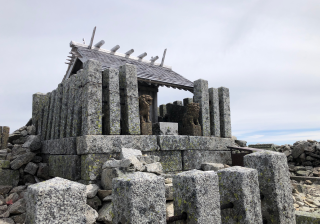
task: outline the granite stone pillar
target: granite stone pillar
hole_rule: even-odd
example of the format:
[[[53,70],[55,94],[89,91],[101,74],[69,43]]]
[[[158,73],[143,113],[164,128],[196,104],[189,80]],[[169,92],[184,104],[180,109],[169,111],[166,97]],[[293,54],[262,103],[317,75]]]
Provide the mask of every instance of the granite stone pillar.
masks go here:
[[[2,126],[4,127],[0,127],[0,132],[3,132],[1,133],[0,134],[0,149],[6,149],[7,147],[7,145],[9,137],[10,128],[7,126]]]
[[[42,94],[44,95],[40,95],[39,98],[38,116],[37,120],[38,120],[37,134],[42,136],[43,134],[43,129],[42,131],[43,125],[44,119],[43,121],[44,115],[44,111],[45,103],[47,96],[46,94]]]
[[[292,192],[292,188],[290,180],[290,175],[286,157],[285,154],[276,152],[268,151],[263,151],[250,154],[244,156],[244,166],[258,170],[258,175],[259,185],[261,196],[261,207],[262,211],[263,221],[267,223],[277,223],[281,224],[288,223],[296,223],[295,216],[295,210],[293,204]]]
[[[53,123],[54,110],[55,106],[56,90],[54,90],[51,92],[50,105],[48,118],[47,131],[46,136],[46,140],[48,140],[52,139],[52,133],[51,135],[52,131]]]
[[[121,96],[121,104],[122,130],[122,134],[129,135],[140,135],[140,124],[139,107],[138,90],[137,75],[136,68],[134,65],[126,64],[121,66],[119,70],[119,77],[120,89],[123,89]]]
[[[39,113],[39,105],[41,100],[41,96],[42,96],[45,94],[37,92],[39,93],[33,94],[32,111],[32,122],[33,124],[36,128],[36,133],[38,133],[38,132],[37,128],[38,130]]]
[[[45,96],[43,104],[43,118],[41,134],[41,140],[45,140],[47,135],[48,129],[48,122],[50,109],[51,93],[47,93]]]
[[[105,70],[102,75],[103,85],[103,110],[104,118],[103,125],[104,131],[103,129],[103,134],[112,135],[120,135],[120,119],[121,115],[120,100],[119,77],[119,71],[116,69],[111,68]]]
[[[232,137],[231,128],[231,123],[230,106],[230,102],[229,89],[224,87],[219,87],[221,88],[218,88],[219,97],[219,101],[220,119],[220,131],[221,137],[227,138],[231,138]]]
[[[208,85],[208,81],[200,79],[194,81],[194,101],[195,103],[199,103],[200,109],[199,121],[201,126],[202,134],[204,136],[210,136],[210,117],[209,102]]]
[[[60,138],[65,138],[66,136],[67,121],[68,111],[68,106],[69,108],[68,101],[69,97],[70,81],[71,79],[69,78],[65,80],[64,80],[63,84],[62,97],[61,117],[60,126]]]
[[[122,177],[114,178],[112,182],[112,194],[113,198],[112,200],[113,206],[112,210],[113,218],[113,223],[149,223],[166,224],[166,209],[165,186],[164,178],[150,173],[134,172],[136,173],[129,174]]]
[[[82,104],[83,92],[81,87],[82,85],[82,75],[83,71],[82,69],[77,72],[77,76],[75,78],[75,88],[74,107],[73,119],[72,132],[72,137],[81,136],[82,134],[81,125],[82,127]]]
[[[56,88],[55,103],[53,117],[53,123],[51,131],[51,139],[58,139],[60,136],[60,122],[61,114],[62,96],[63,86],[61,82],[58,86],[57,90]]]
[[[69,78],[70,79],[69,83],[68,100],[67,116],[66,133],[66,138],[68,138],[72,136],[72,129],[74,113],[74,107],[75,107],[74,103],[76,90],[75,81],[78,75],[76,73]]]
[[[219,96],[218,89],[216,88],[209,88],[209,98],[210,116],[210,125],[211,135],[215,136],[216,137],[220,137],[220,120],[219,101]]]
[[[193,170],[189,171],[183,172],[173,176],[173,185],[174,191],[173,195],[174,199],[174,215],[180,215],[184,212],[186,212],[188,217],[186,221],[187,224],[205,224],[212,223],[219,224],[221,223],[220,206],[220,200],[218,180],[218,176],[215,172],[211,171],[206,171]]]
[[[225,209],[221,211],[222,223],[235,223],[258,224],[262,224],[261,204],[259,187],[258,176],[257,170],[243,167],[236,166],[225,169],[218,170],[217,173],[219,177],[219,188],[221,205],[232,203],[234,208],[229,209]]]
[[[161,113],[159,113],[161,117],[163,117],[164,118],[167,112],[166,107],[165,103],[164,105],[163,103],[161,106],[160,104],[159,111]]]
[[[84,68],[82,74],[83,95],[82,96],[82,135],[102,135],[102,78],[101,65],[99,61],[93,60],[89,60],[84,63]]]

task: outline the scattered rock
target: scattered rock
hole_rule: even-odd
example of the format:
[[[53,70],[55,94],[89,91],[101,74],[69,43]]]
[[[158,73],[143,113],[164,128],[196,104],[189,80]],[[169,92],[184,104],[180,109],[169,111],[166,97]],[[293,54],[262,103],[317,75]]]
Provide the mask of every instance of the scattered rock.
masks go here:
[[[86,211],[85,215],[86,219],[86,224],[93,224],[95,223],[97,218],[98,218],[98,212],[94,209],[88,205],[86,207]]]
[[[141,156],[142,154],[140,150],[129,148],[122,148],[121,150],[120,157],[121,161],[123,159],[128,159],[132,157],[133,156],[139,156],[139,155]]]
[[[40,136],[36,135],[29,135],[26,142],[21,146],[24,148],[29,148],[31,152],[32,151],[35,151],[41,148],[41,141]]]
[[[98,210],[98,209],[102,204],[101,200],[96,196],[90,199],[87,199],[87,204],[93,208],[93,209]]]
[[[162,166],[160,162],[155,162],[157,163],[147,164],[145,165],[143,171],[151,173],[159,174],[163,173],[163,170]]]
[[[14,160],[10,163],[11,167],[11,169],[17,170],[18,169],[23,165],[28,163],[33,159],[36,154],[31,152],[28,152],[19,156]]]
[[[86,186],[86,190],[87,198],[90,198],[88,199],[95,197],[99,189],[99,187],[95,184],[90,184]]]
[[[98,212],[98,218],[97,220],[105,223],[106,224],[112,224],[112,203],[110,202],[105,204],[104,204],[100,210]]]

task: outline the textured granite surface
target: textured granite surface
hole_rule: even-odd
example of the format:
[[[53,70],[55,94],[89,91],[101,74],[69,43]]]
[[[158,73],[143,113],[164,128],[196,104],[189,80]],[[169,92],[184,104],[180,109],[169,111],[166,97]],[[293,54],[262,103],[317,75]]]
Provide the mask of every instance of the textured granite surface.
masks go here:
[[[68,113],[68,107],[70,106],[68,100],[69,96],[70,84],[71,79],[67,79],[63,81],[62,98],[61,112],[60,131],[60,138],[65,138],[66,136],[67,119]]]
[[[83,69],[80,69],[77,73],[76,77],[75,78],[75,88],[74,105],[74,109],[72,125],[72,135],[70,136],[74,137],[82,135],[82,109],[83,89],[81,88],[83,84],[82,83],[82,79]]]
[[[38,117],[40,116],[39,113],[40,113],[39,109],[41,98],[44,94],[42,93],[35,93],[37,94],[33,94],[32,99],[33,97],[32,104],[32,121],[33,125],[37,128],[36,129],[38,128],[38,123],[40,118]],[[36,133],[38,133],[37,131]]]
[[[42,147],[41,152],[45,154],[60,155],[75,155],[77,154],[76,147],[76,140],[75,136],[70,138],[56,139],[43,141],[42,143]]]
[[[205,136],[210,136],[210,117],[209,102],[208,85],[208,81],[206,80],[199,79],[195,81],[194,82],[194,101],[195,103],[199,103],[200,109],[200,113],[199,120],[202,130],[202,135]]]
[[[103,111],[104,115],[103,122],[103,129],[104,127],[103,133],[109,135],[119,135],[120,133],[120,117],[121,113],[120,102],[119,76],[119,70],[111,68],[105,70],[102,75],[103,85]]]
[[[48,123],[50,107],[51,97],[51,93],[47,93],[44,98],[43,107],[43,118],[41,134],[41,139],[44,140],[45,140],[47,135],[48,129]]]
[[[296,221],[297,224],[320,224],[320,214],[314,212],[314,213],[298,211],[295,211]]]
[[[6,185],[13,186],[17,186],[19,181],[19,170],[3,169],[0,168],[0,186]]]
[[[80,156],[74,155],[50,155],[49,158],[49,175],[52,177],[60,177],[71,180],[79,180],[81,176],[81,165]]]
[[[53,90],[51,93],[50,101],[50,105],[48,115],[48,121],[47,128],[46,137],[45,139],[47,140],[52,139],[52,133],[51,135],[52,131],[53,121],[54,111],[56,95],[56,90]]]
[[[113,179],[112,183],[113,187],[112,191],[113,199],[112,201],[113,205],[113,223],[141,223],[164,224],[166,223],[166,210],[165,187],[164,178],[157,176],[153,174],[137,172],[122,177]]]
[[[76,73],[69,78],[70,79],[69,84],[68,99],[67,98],[68,102],[66,121],[66,136],[64,137],[68,138],[72,136],[72,129],[74,113],[74,109],[75,105],[74,104],[76,88],[75,82],[78,75]]]
[[[53,128],[52,132],[53,136],[52,139],[56,139],[60,138],[60,127],[61,129],[60,123],[61,113],[62,101],[62,97],[63,85],[64,84],[60,83],[56,91],[54,112],[53,117],[54,126],[51,128]]]
[[[258,174],[257,170],[238,166],[234,166],[226,169],[222,169],[217,171],[219,178],[219,188],[221,205],[229,203],[233,203],[234,207],[229,209],[225,209],[221,211],[222,223],[237,223],[258,224],[262,224],[261,204],[258,178]]]
[[[210,117],[210,125],[211,135],[216,137],[220,137],[220,117],[219,102],[219,98],[218,89],[216,88],[209,88],[209,99]]]
[[[182,212],[186,212],[188,216],[187,223],[198,224],[205,224],[212,223],[219,224],[221,223],[220,208],[220,197],[219,192],[218,177],[216,173],[212,171],[208,171],[190,170],[192,171],[183,172],[173,176],[173,186],[174,190],[173,194],[174,200],[174,214],[179,216]]]
[[[231,127],[230,100],[229,89],[224,87],[220,87],[219,89],[218,87],[219,99],[220,119],[220,131],[221,137],[228,138],[232,138]]]
[[[259,186],[262,197],[261,203],[263,220],[265,220],[269,223],[295,223],[295,217],[292,194],[292,186],[291,186],[289,170],[287,162],[287,157],[282,153],[267,151],[262,152],[258,152],[254,153],[244,156],[244,166],[252,168],[258,171]]]
[[[159,156],[160,158],[160,162],[163,168],[164,173],[165,172],[182,171],[182,155],[181,151],[155,151],[151,152],[145,152],[142,154],[146,155],[150,155]]]
[[[26,196],[27,197],[26,204],[27,209],[26,222],[28,224],[39,224],[48,223],[57,224],[66,223],[71,224],[77,223],[82,224],[86,224],[85,212],[86,212],[86,189],[85,185],[63,179],[58,177],[53,179],[43,182],[31,185],[28,188]]]

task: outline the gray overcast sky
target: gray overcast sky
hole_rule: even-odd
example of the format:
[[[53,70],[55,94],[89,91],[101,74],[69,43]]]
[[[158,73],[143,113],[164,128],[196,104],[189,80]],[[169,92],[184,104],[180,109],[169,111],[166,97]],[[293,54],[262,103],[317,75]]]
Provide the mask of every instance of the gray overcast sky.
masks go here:
[[[320,142],[320,0],[267,0],[229,0],[221,1],[213,0],[207,1],[171,0],[153,1],[149,0],[85,1],[34,1],[10,1],[0,0],[0,67],[0,125],[10,126],[12,131],[24,125],[31,117],[32,94],[38,92],[49,92],[56,88],[66,72],[67,67],[64,63],[70,50],[69,44],[71,40],[79,42],[84,38],[89,42],[93,27],[97,26],[95,42],[103,39],[106,43],[103,48],[109,49],[118,44],[122,47],[119,50],[122,54],[133,47],[135,56],[147,51],[149,57],[157,55],[161,58],[164,49],[168,48],[165,64],[172,66],[175,71],[192,81],[200,78],[208,80],[210,87],[228,86],[231,96],[231,114],[233,135],[250,143],[275,143],[279,144],[292,143],[298,140],[314,139]],[[159,93],[159,105],[192,96],[191,93],[162,87]]]

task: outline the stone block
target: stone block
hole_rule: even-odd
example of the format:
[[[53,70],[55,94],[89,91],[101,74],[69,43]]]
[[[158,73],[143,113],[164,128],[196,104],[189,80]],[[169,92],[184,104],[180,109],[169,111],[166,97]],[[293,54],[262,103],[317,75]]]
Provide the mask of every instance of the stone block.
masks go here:
[[[163,173],[163,169],[162,166],[160,162],[156,162],[156,163],[147,164],[144,166],[144,170],[143,171],[151,173],[159,174]]]
[[[69,79],[70,79],[69,84],[68,99],[67,115],[66,128],[66,138],[72,137],[72,129],[74,113],[74,109],[75,105],[74,106],[76,88],[75,83],[75,81],[78,75],[77,74],[73,74]]]
[[[0,149],[6,149],[8,144],[9,135],[10,129],[8,126],[3,126],[2,129],[2,133],[0,135],[1,135],[0,138],[0,147],[1,145]]]
[[[83,98],[82,79],[83,69],[80,69],[77,73],[76,77],[75,78],[75,92],[74,101],[73,106],[74,104],[74,109],[72,125],[72,137],[81,136],[82,134],[82,108]]]
[[[202,135],[205,136],[210,136],[210,117],[209,102],[208,85],[208,81],[200,79],[197,79],[199,80],[194,81],[194,101],[195,103],[199,103],[200,109],[200,113],[199,120],[202,130]]]
[[[4,169],[0,169],[0,186],[8,185],[11,186],[17,186],[19,181],[19,171],[17,170]]]
[[[166,209],[165,188],[164,179],[154,174],[137,172],[113,180],[113,201],[112,199],[113,207],[113,223],[149,223],[166,224]]]
[[[74,155],[50,155],[49,158],[49,175],[52,177],[60,177],[71,180],[79,180],[81,176],[81,163],[80,156]]]
[[[231,153],[228,151],[210,151],[190,150],[186,150],[182,152],[183,166],[183,170],[199,169],[201,168],[201,164],[208,163],[216,163],[231,164],[232,162],[231,157]]]
[[[189,145],[189,137],[187,136],[174,135],[174,136],[159,135],[158,137],[157,135],[159,145],[161,150],[184,150],[188,149]]]
[[[109,203],[104,204],[100,210],[98,212],[98,216],[97,221],[100,221],[106,223],[112,223],[112,204],[111,202]]]
[[[220,131],[221,137],[226,138],[230,138],[232,137],[231,128],[231,119],[230,104],[230,100],[229,89],[224,87],[219,87],[221,88],[218,88],[219,97],[219,101],[220,119]]]
[[[53,138],[51,138],[52,136],[52,128],[53,130],[52,126],[54,125],[53,122],[54,112],[55,104],[56,94],[56,90],[53,90],[51,93],[50,101],[50,105],[48,115],[48,120],[47,127],[46,138],[44,139],[48,140]]]
[[[161,106],[160,104],[159,111],[161,113],[159,113],[161,117],[163,117],[164,118],[167,113],[166,106],[167,105],[163,104]]]
[[[47,181],[34,184],[28,187],[27,200],[26,198],[27,206],[26,223],[33,223],[37,224],[50,223],[54,224],[69,223],[67,224],[76,223],[86,224],[86,219],[85,215],[86,211],[86,195],[85,186],[81,184],[60,178],[55,178]]]
[[[209,99],[210,117],[210,125],[211,135],[216,137],[220,137],[220,117],[219,102],[219,98],[218,89],[216,88],[209,88]]]
[[[41,139],[44,140],[45,140],[47,135],[48,129],[48,121],[50,108],[51,94],[52,93],[47,93],[44,98],[43,101],[43,118],[41,134]]]
[[[174,214],[179,215],[186,211],[188,218],[186,223],[201,224],[210,223],[221,224],[220,207],[220,197],[219,192],[218,177],[216,173],[212,171],[205,171],[193,170],[191,171],[183,172],[173,176],[173,185],[174,191],[173,195],[174,201]]]
[[[25,153],[21,155],[20,155],[16,158],[10,163],[11,169],[17,170],[18,169],[22,166],[28,163],[34,158],[36,154],[31,152],[26,152],[28,153]]]
[[[102,135],[102,80],[101,65],[99,61],[93,60],[89,60],[84,63],[84,67],[82,75],[83,82],[82,108],[82,135]]]
[[[43,146],[41,152],[45,154],[60,155],[75,155],[77,154],[76,145],[76,139],[75,137],[72,137],[68,138],[58,139],[43,141]]]
[[[125,104],[121,106],[122,128],[122,133],[126,135],[140,135],[140,125],[139,108],[138,91],[137,74],[135,65],[126,64],[119,67],[119,77],[120,89],[123,88],[123,93],[121,93],[121,102]]]
[[[102,74],[103,90],[103,112],[104,116],[103,121],[103,129],[104,127],[103,133],[109,135],[120,135],[120,118],[121,114],[120,102],[119,79],[119,72],[117,69],[111,68],[110,69],[106,69]]]
[[[81,155],[81,179],[86,180],[97,180],[101,179],[102,165],[108,160],[112,158],[116,159],[119,158],[119,154],[115,153],[110,153],[106,154],[93,154]]]
[[[66,137],[67,120],[68,110],[68,106],[69,108],[68,102],[70,86],[70,78],[63,80],[62,98],[61,113],[60,130],[60,134],[59,138],[61,138],[61,139]]]
[[[33,94],[32,99],[33,97],[32,104],[32,123],[36,128],[38,133],[39,122],[40,118],[40,106],[42,98],[44,95],[45,94],[41,93],[37,92],[39,93]]]
[[[144,164],[148,164],[155,163],[160,161],[160,157],[159,156],[149,155],[151,156],[144,155],[140,155],[142,156],[136,156],[139,161]]]
[[[320,224],[320,214],[315,212],[312,213],[308,212],[299,211],[295,211],[296,221],[297,224]]]
[[[36,175],[35,174],[38,168],[38,165],[32,162],[29,162],[26,167],[25,166],[24,172],[28,173],[32,175]]]
[[[53,117],[53,123],[51,131],[51,139],[56,139],[60,138],[60,121],[61,115],[62,97],[63,85],[61,82],[58,86],[58,87],[56,90],[55,101]]]
[[[225,209],[221,211],[222,223],[241,223],[262,224],[262,220],[260,194],[259,188],[258,175],[257,170],[243,167],[236,166],[217,171],[219,179],[220,204],[223,205],[230,203],[234,204],[232,209]]]
[[[140,150],[129,148],[122,148],[121,151],[120,155],[120,159],[128,159],[132,157],[133,156],[141,156],[142,154]]]
[[[201,169],[204,171],[217,171],[225,168],[223,164],[219,163],[203,163],[205,164],[201,164]]]
[[[246,147],[247,141],[241,140],[235,140],[235,143],[239,145],[241,147]]]
[[[79,155],[86,154],[110,153],[118,152],[120,153],[122,148],[132,148],[137,149],[143,151],[155,151],[159,149],[157,142],[157,136],[147,135],[149,136],[125,135],[93,135],[89,136],[82,136],[77,138],[77,152]]]
[[[41,178],[46,180],[49,179],[49,167],[47,163],[39,163],[38,166],[37,177]]]
[[[163,171],[166,172],[178,171],[182,171],[182,158],[181,151],[156,151],[154,152],[144,152],[145,155],[149,155],[150,156],[152,155],[160,157],[160,162],[163,168]]]
[[[29,135],[26,142],[22,145],[23,148],[27,148],[31,151],[35,151],[41,148],[42,144],[41,143],[41,139],[39,135]]]
[[[141,135],[152,135],[152,123],[141,122],[140,125]]]
[[[112,181],[114,178],[121,177],[125,175],[125,173],[124,171],[119,169],[120,168],[105,168],[107,169],[103,169],[101,176],[101,185],[104,190],[111,190],[112,188]]]
[[[258,152],[254,153],[244,156],[244,165],[250,168],[257,169],[258,172],[259,186],[262,197],[261,204],[262,214],[264,222],[273,223],[295,223],[295,218],[292,194],[292,188],[290,180],[290,175],[286,156],[282,153],[267,151],[262,152]]]
[[[178,123],[166,122],[160,122],[152,124],[152,131],[154,135],[178,135]]]

